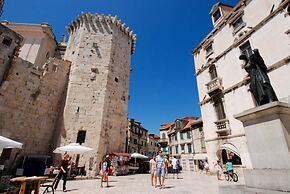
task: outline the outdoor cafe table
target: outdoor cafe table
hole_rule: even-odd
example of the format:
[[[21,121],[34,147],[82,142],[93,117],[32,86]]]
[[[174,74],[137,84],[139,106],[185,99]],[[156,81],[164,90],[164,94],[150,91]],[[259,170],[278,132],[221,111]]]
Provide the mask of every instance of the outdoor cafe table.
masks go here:
[[[23,194],[25,193],[26,183],[29,182],[33,182],[35,183],[34,194],[39,194],[40,184],[40,182],[45,180],[49,178],[48,177],[40,176],[33,176],[31,177],[17,177],[10,180],[12,182],[20,182],[21,184],[21,185],[20,189],[19,194]]]

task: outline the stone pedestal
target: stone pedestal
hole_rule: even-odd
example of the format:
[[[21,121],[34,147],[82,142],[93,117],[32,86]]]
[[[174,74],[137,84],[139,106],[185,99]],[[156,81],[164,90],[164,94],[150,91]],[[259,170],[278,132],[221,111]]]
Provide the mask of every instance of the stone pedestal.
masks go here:
[[[281,193],[290,192],[290,104],[278,102],[274,102],[262,106],[247,110],[234,116],[237,119],[244,123],[243,124],[247,140],[248,147],[253,169],[248,169],[244,170],[245,186],[234,187],[220,187],[220,193],[277,193]]]

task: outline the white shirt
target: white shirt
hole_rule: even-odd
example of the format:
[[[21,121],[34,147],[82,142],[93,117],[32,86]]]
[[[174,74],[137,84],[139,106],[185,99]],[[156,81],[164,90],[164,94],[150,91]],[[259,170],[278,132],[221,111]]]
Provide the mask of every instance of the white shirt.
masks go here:
[[[173,169],[177,169],[178,167],[178,161],[175,157],[174,159],[173,157],[172,162]]]

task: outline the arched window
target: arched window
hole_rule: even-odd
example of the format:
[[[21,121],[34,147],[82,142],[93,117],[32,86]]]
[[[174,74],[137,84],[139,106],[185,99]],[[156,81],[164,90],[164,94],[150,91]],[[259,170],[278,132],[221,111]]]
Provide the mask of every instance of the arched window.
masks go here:
[[[165,139],[166,137],[165,133],[162,134],[162,139]]]
[[[211,65],[209,68],[209,71],[211,80],[215,79],[217,77],[217,73],[215,65]]]
[[[177,120],[176,123],[176,129],[181,129],[182,128],[182,124],[180,120]]]

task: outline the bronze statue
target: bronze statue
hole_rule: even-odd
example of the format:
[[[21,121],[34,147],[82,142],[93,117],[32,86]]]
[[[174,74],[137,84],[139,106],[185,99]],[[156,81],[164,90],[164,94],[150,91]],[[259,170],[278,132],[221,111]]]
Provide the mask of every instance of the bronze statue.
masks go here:
[[[260,55],[258,49],[254,49],[252,54],[248,57],[244,54],[240,55],[239,59],[244,61],[245,62],[244,66],[245,70],[249,73],[250,79],[250,90],[254,97],[258,106],[260,106],[269,103],[269,102],[278,101],[277,97],[270,83],[270,80],[267,74],[267,67],[264,62],[263,58]]]

